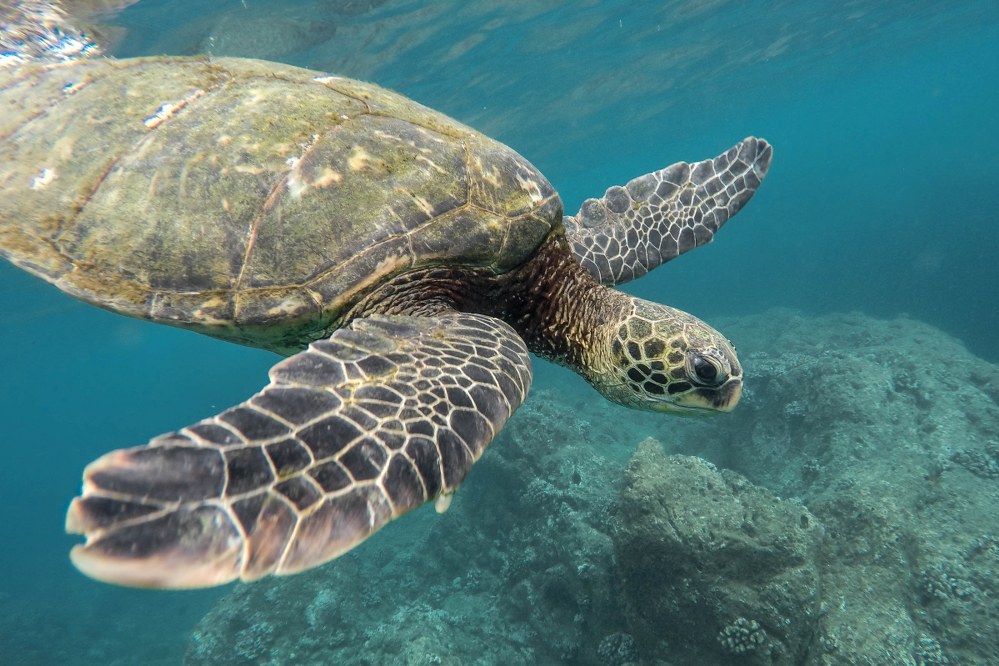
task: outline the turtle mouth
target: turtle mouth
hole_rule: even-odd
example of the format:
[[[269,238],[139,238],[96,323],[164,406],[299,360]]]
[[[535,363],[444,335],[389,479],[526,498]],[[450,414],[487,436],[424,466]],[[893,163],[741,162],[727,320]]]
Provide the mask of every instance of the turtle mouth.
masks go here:
[[[733,410],[740,400],[743,386],[742,381],[740,377],[732,377],[715,392],[714,399],[717,401],[713,408],[722,412],[729,412]]]
[[[677,397],[676,401],[667,405],[665,411],[689,415],[706,415],[721,412],[729,412],[733,410],[740,400],[742,391],[742,382],[740,377],[732,377],[719,387],[711,388],[700,387]]]

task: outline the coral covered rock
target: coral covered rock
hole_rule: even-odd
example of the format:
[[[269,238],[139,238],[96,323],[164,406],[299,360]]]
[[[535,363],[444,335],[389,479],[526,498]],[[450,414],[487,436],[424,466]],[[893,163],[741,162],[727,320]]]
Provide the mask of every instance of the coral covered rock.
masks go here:
[[[929,325],[907,318],[880,320],[853,313],[812,318],[783,310],[721,323],[741,345],[747,380],[746,397],[729,419],[676,424],[655,434],[675,452],[700,455],[782,495],[799,498],[826,528],[817,562],[821,580],[821,611],[805,664],[999,664],[999,657],[999,562],[995,522],[997,477],[993,472],[999,448],[999,369],[969,353],[959,342]],[[764,622],[747,613],[745,619],[756,620],[771,634]]]
[[[720,663],[728,655],[742,655],[742,663],[775,664],[799,664],[807,651],[821,598],[817,556],[823,527],[801,504],[782,500],[731,471],[721,471],[699,458],[665,455],[660,444],[650,439],[640,444],[625,473],[624,486],[614,512],[613,542],[623,577],[622,591],[627,602],[629,619],[643,657],[657,654],[664,639],[679,663]]]

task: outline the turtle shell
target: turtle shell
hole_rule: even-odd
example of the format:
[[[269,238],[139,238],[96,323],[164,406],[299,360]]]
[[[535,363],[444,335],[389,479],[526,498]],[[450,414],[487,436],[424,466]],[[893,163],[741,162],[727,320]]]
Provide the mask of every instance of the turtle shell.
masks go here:
[[[437,265],[485,266],[500,274],[524,263],[561,218],[561,203],[548,181],[516,152],[437,112],[377,86],[274,63],[244,59],[162,58],[121,60],[90,60],[54,65],[30,65],[0,73],[0,254],[84,301],[118,312],[189,328],[242,343],[282,350],[296,349],[326,331],[350,305],[386,279],[412,269]]]

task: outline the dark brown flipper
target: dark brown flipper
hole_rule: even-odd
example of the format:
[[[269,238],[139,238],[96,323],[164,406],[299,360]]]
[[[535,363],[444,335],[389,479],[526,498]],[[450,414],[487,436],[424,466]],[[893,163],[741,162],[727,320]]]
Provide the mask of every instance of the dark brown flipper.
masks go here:
[[[527,394],[532,376],[525,344],[506,323],[484,316],[454,313],[435,317],[370,317],[277,364],[270,372],[271,383],[248,401],[180,431],[155,438],[148,445],[109,453],[86,468],[83,493],[71,503],[66,530],[86,535],[87,543],[74,547],[71,559],[84,573],[104,581],[143,587],[188,588],[297,572],[338,557],[392,519],[432,499],[454,493],[469,470]]]

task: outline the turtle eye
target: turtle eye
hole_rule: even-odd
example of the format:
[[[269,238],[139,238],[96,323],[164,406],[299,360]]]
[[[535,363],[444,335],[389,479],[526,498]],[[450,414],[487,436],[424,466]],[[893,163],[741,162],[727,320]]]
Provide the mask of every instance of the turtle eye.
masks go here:
[[[692,358],[692,364],[694,373],[699,380],[707,384],[714,384],[719,383],[719,372],[717,366],[705,357],[695,353]]]

